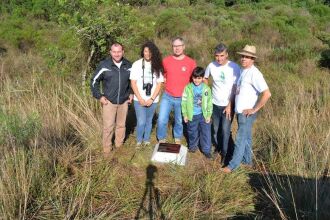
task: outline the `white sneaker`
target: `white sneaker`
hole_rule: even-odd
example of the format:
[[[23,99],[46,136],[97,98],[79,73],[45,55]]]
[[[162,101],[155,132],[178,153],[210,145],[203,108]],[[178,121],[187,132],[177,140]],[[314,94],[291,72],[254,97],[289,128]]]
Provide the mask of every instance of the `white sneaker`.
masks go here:
[[[137,141],[136,146],[137,149],[141,147],[142,143],[143,142],[138,142]]]
[[[145,141],[144,144],[145,146],[149,146],[151,144],[150,141]]]
[[[175,138],[175,144],[181,144],[181,139]]]

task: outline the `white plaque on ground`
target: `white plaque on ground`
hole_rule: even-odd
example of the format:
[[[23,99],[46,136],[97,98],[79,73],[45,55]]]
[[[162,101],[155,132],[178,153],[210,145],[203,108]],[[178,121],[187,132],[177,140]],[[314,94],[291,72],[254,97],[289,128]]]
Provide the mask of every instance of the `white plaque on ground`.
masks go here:
[[[187,149],[188,148],[183,145],[166,143],[159,143],[161,144],[156,144],[152,155],[151,161],[155,162],[168,163],[174,163],[180,165],[185,165],[187,156]]]

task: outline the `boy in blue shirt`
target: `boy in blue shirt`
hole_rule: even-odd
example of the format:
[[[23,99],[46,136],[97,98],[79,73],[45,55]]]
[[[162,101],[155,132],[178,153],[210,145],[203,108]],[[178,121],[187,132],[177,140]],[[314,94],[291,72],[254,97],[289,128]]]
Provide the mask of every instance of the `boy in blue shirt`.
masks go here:
[[[195,152],[200,145],[202,151],[207,158],[211,158],[211,120],[213,104],[212,103],[212,96],[210,88],[203,82],[203,78],[205,73],[204,69],[201,67],[196,67],[192,73],[192,82],[187,85],[184,90],[182,97],[182,112],[184,119],[185,123],[187,123],[187,127],[189,147],[189,152]]]

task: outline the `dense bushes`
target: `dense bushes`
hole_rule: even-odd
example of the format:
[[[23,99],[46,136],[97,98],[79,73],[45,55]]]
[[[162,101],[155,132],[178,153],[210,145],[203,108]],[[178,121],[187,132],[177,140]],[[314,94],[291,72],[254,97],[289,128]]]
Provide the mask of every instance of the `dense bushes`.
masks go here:
[[[183,10],[171,9],[167,9],[161,13],[157,19],[156,24],[156,30],[159,37],[169,37],[171,38],[178,35],[182,35],[185,31],[188,31],[191,24],[189,20],[185,15]]]
[[[17,48],[21,48],[23,53],[24,52],[28,52],[28,50],[32,48],[42,40],[40,36],[40,29],[37,27],[39,26],[37,22],[28,22],[23,18],[14,18],[10,19],[4,19],[0,24],[0,38],[2,38],[7,44],[11,44],[15,46]]]
[[[52,68],[66,63],[72,65],[79,66],[65,60],[70,59],[67,53],[62,50],[63,46],[58,46],[55,41],[40,36],[47,34],[47,28],[54,29],[52,26],[48,27],[44,26],[41,21],[26,22],[22,15],[32,19],[35,18],[51,20],[61,25],[62,30],[69,29],[69,34],[80,39],[72,44],[83,49],[81,52],[87,61],[88,56],[93,55],[90,65],[93,69],[97,63],[107,55],[107,46],[109,42],[119,41],[125,44],[130,49],[126,55],[135,59],[140,44],[147,39],[167,39],[179,35],[196,37],[191,32],[199,31],[195,29],[201,22],[206,28],[202,33],[209,38],[209,42],[221,41],[227,44],[235,43],[235,41],[246,41],[272,48],[290,48],[292,43],[309,39],[319,31],[326,31],[329,7],[322,4],[312,4],[306,1],[310,7],[306,10],[304,5],[297,2],[295,7],[288,6],[281,1],[274,2],[268,1],[254,1],[253,5],[248,3],[251,1],[233,1],[236,6],[226,11],[223,1],[177,1],[173,0],[163,1],[125,1],[120,4],[111,0],[98,3],[94,1],[58,1],[50,3],[46,0],[39,0],[23,4],[19,1],[11,1],[11,3],[2,3],[1,8],[5,13],[2,18],[0,36],[6,43],[10,42],[22,51],[27,52],[36,47],[38,52],[45,55],[47,65]],[[188,48],[191,54],[196,54],[196,58],[205,57],[205,53],[195,52],[204,50],[199,43]],[[304,48],[305,54],[311,54],[306,50],[312,50],[320,47],[318,42],[309,42],[310,48]],[[135,9],[130,5],[143,5],[142,11]],[[6,13],[17,11],[10,19]],[[161,8],[164,6],[178,6],[181,8]],[[54,10],[50,11],[46,8],[49,4]],[[60,70],[61,75],[65,75],[66,70]],[[322,52],[322,57],[327,57],[326,52]],[[50,30],[55,36],[62,33],[54,33]],[[197,4],[190,8],[189,4]],[[210,46],[206,42],[207,51]],[[258,9],[258,15],[254,11]],[[150,7],[150,11],[145,7]],[[289,62],[293,62],[290,57]],[[282,56],[280,59],[285,60]]]

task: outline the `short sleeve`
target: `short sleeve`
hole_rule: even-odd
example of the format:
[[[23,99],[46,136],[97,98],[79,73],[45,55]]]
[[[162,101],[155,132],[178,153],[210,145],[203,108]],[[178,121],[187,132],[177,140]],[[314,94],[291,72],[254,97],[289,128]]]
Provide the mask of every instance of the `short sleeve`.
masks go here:
[[[234,78],[234,84],[237,85],[239,79],[241,74],[241,70],[237,64],[234,69],[234,76],[235,80]]]
[[[131,80],[137,80],[139,75],[140,69],[139,67],[138,69],[139,64],[138,66],[138,61],[137,61],[135,62],[134,62],[131,68],[130,77]]]
[[[268,89],[268,86],[261,72],[259,71],[255,71],[252,78],[252,83],[255,89],[260,93]]]
[[[210,63],[207,67],[205,71],[204,79],[205,78],[209,78],[211,70],[211,64],[213,63]]]

